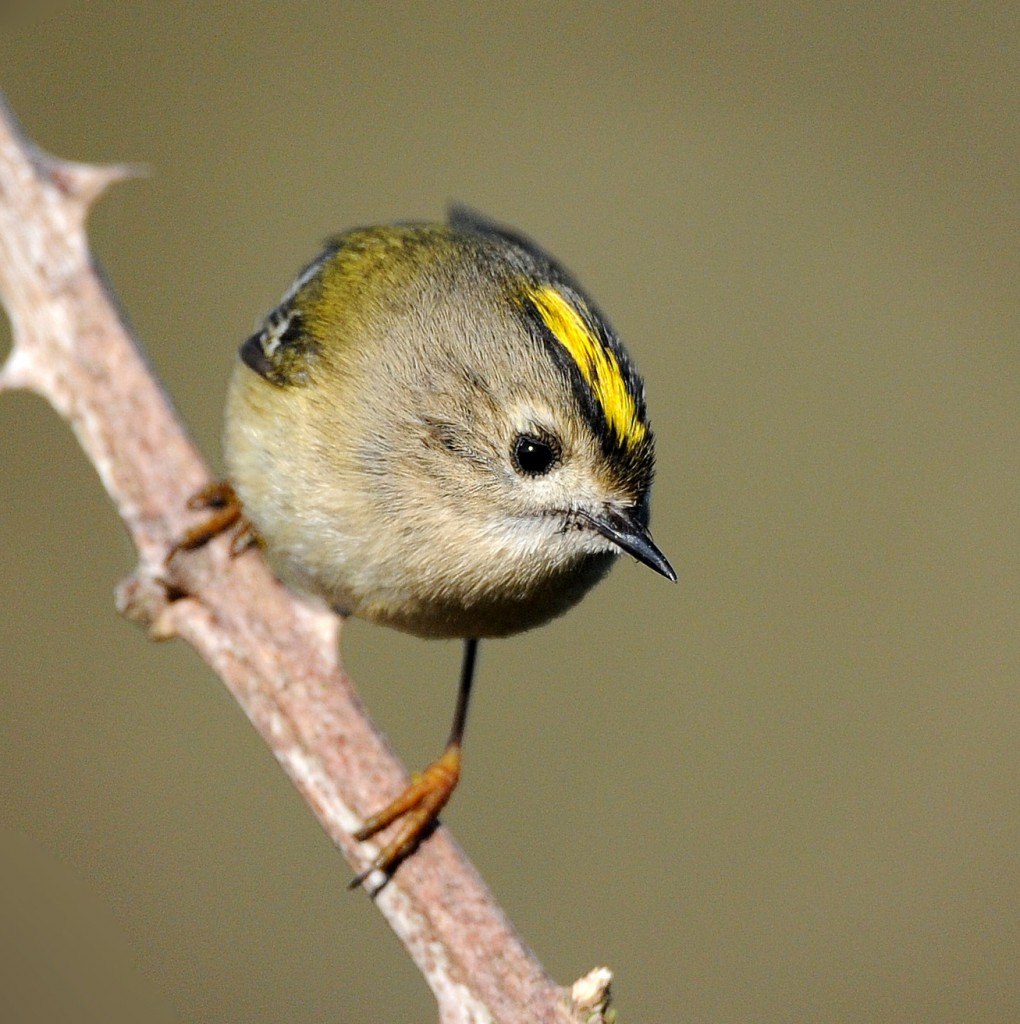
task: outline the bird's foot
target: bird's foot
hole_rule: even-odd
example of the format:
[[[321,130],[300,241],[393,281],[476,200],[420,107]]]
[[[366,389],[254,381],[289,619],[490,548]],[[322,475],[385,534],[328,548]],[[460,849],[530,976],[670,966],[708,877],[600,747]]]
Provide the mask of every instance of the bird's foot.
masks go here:
[[[460,745],[450,744],[441,758],[413,777],[411,784],[395,799],[378,813],[370,817],[353,837],[360,842],[364,842],[398,819],[403,819],[399,833],[375,857],[368,868],[355,877],[349,885],[352,889],[362,884],[369,875],[378,870],[389,876],[403,860],[413,852],[436,824],[439,814],[449,799],[459,780],[461,761]]]
[[[241,503],[231,485],[225,482],[214,482],[204,487],[188,500],[187,507],[192,510],[209,512],[208,518],[188,530],[171,548],[167,556],[167,563],[180,551],[190,551],[202,546],[221,533],[231,533],[230,554],[235,557],[251,546],[260,542],[252,525],[244,515]]]

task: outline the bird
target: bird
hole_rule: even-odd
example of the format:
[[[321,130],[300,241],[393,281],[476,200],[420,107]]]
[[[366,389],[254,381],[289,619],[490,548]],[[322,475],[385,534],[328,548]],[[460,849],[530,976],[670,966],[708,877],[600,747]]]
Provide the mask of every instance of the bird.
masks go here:
[[[322,599],[338,612],[425,638],[460,638],[464,646],[455,715],[443,754],[353,834],[362,843],[399,820],[397,834],[352,882],[355,887],[378,869],[387,879],[429,833],[461,777],[463,741],[480,640],[513,635],[546,623],[576,604],[625,552],[673,583],[678,576],[648,532],[655,449],[642,379],[613,327],[571,274],[527,236],[458,205],[444,222],[412,222],[352,229],[331,238],[242,346],[229,384],[223,435],[227,480],[204,488],[189,505],[208,510],[208,518],[183,536],[170,553],[196,548],[218,533],[233,530],[235,554],[256,540],[279,577],[296,589]]]

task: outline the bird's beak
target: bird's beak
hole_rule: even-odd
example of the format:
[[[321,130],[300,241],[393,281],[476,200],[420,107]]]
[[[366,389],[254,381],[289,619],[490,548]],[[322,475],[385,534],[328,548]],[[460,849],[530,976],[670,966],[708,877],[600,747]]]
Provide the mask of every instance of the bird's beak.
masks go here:
[[[597,515],[582,512],[581,517],[601,534],[620,548],[672,582],[677,582],[677,575],[666,557],[654,543],[647,528],[638,524],[627,513],[607,512]]]

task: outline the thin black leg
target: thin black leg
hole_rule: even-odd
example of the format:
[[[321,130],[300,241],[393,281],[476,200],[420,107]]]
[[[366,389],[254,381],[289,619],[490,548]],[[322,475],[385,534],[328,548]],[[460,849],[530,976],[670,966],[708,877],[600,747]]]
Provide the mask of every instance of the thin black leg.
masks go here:
[[[448,748],[452,746],[461,747],[463,738],[477,658],[478,638],[470,638],[465,640],[463,657],[456,709],[447,745]]]

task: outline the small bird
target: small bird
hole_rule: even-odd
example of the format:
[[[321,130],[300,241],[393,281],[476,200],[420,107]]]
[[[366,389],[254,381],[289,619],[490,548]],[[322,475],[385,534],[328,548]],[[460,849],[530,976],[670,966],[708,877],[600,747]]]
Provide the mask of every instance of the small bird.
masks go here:
[[[462,208],[454,208],[446,224],[414,223],[351,230],[332,239],[299,276],[258,331],[243,343],[229,389],[223,442],[230,483],[207,488],[192,504],[214,508],[209,520],[186,535],[177,548],[194,548],[224,528],[236,528],[235,551],[254,535],[282,580],[322,598],[338,611],[423,637],[464,639],[464,655],[455,716],[444,754],[354,835],[362,842],[401,818],[401,829],[352,885],[378,870],[389,876],[430,830],[459,780],[463,737],[479,639],[507,636],[545,623],[574,605],[625,552],[674,582],[677,576],[648,531],[654,452],[642,380],[612,327],[567,271],[529,239]]]

